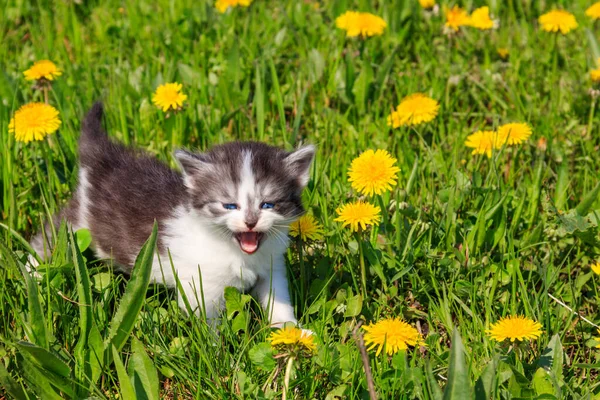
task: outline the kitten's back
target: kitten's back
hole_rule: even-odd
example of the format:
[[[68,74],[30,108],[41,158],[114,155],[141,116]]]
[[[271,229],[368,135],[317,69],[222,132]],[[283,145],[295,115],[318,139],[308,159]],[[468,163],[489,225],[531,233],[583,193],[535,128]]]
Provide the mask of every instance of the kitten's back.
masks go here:
[[[87,182],[80,182],[80,187],[87,183],[86,190],[79,194],[88,198],[87,222],[98,252],[113,257],[120,265],[131,265],[141,246],[150,234],[154,220],[158,221],[160,230],[162,221],[170,217],[174,209],[185,200],[185,190],[181,175],[145,152],[131,149],[109,140],[102,127],[102,104],[96,103],[85,118],[80,141],[80,168]]]
[[[170,217],[173,209],[185,201],[185,188],[180,174],[147,153],[129,148],[110,140],[102,127],[103,107],[101,103],[96,103],[87,114],[82,124],[82,131],[79,142],[79,163],[78,186],[70,202],[54,219],[53,223],[57,226],[65,218],[74,230],[84,228],[89,229],[92,235],[96,252],[101,257],[112,257],[116,263],[124,267],[132,265],[139,250],[150,234],[154,220],[158,221],[161,231],[161,222]],[[44,242],[40,233],[31,240],[34,248],[40,255],[44,254]],[[53,242],[49,237],[45,249]],[[43,231],[49,236],[49,227]],[[163,245],[159,234],[159,246]]]

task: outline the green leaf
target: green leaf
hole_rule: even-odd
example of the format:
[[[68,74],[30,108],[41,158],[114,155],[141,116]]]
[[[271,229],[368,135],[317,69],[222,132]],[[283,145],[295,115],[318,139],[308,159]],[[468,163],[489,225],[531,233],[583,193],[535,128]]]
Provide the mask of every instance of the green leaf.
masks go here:
[[[495,356],[487,365],[481,375],[476,382],[475,389],[475,396],[476,400],[484,400],[492,398],[493,393],[496,379],[496,373],[498,366],[498,362],[499,356]]]
[[[545,167],[546,165],[542,155],[537,162],[537,166],[533,184],[530,186],[529,209],[528,215],[529,217],[529,225],[532,226],[536,219],[539,212],[538,208],[543,175],[546,168]]]
[[[36,281],[31,276],[24,266],[20,265],[20,268],[23,276],[26,283],[27,293],[28,312],[27,316],[28,337],[32,342],[46,349],[49,349],[49,335],[46,323],[46,317],[43,311],[38,291],[38,286]]]
[[[2,241],[0,241],[0,260],[2,260],[3,267],[12,270],[16,274],[20,273],[22,272],[16,258],[15,254],[7,247],[6,247]]]
[[[532,382],[534,390],[538,396],[545,394],[554,394],[555,390],[551,379],[547,371],[543,368],[538,368],[533,376]]]
[[[263,70],[258,62],[255,69],[255,85],[254,106],[256,117],[256,122],[258,133],[258,138],[262,141],[264,137],[265,117],[265,98],[264,89],[262,81],[262,74]]]
[[[347,388],[347,384],[343,384],[336,387],[326,394],[325,400],[333,400],[344,399],[348,397],[344,394],[346,394]]]
[[[597,60],[600,56],[600,50],[594,34],[589,28],[585,28],[586,35],[590,43],[590,47],[592,52],[593,57],[593,60]]]
[[[111,281],[113,276],[111,273],[107,272],[103,272],[95,274],[91,277],[92,281],[92,285],[95,290],[99,292],[103,291],[110,286]]]
[[[373,73],[372,68],[369,62],[365,62],[362,69],[353,85],[352,92],[354,96],[355,100],[355,104],[360,114],[364,112],[366,106],[366,102],[369,90],[370,85],[373,79]]]
[[[0,362],[0,386],[13,398],[17,400],[26,399],[28,398],[20,385],[14,380],[5,367],[3,362]]]
[[[564,210],[567,204],[569,185],[569,178],[568,174],[569,170],[569,163],[564,161],[559,165],[558,169],[554,199],[554,203],[555,207],[559,210]]]
[[[119,352],[127,340],[134,326],[135,322],[145,300],[145,295],[149,284],[157,237],[157,224],[155,220],[151,235],[142,248],[137,258],[130,278],[117,310],[110,323],[109,333],[105,343],[104,349],[105,353],[114,346]]]
[[[462,400],[471,398],[471,387],[465,357],[465,352],[460,335],[456,327],[454,330],[452,340],[451,351],[450,355],[448,375],[448,381],[443,396],[443,400]]]
[[[79,317],[79,338],[74,353],[76,362],[75,367],[75,374],[76,378],[80,384],[78,387],[78,397],[83,398],[88,397],[89,391],[84,390],[89,384],[92,374],[90,359],[90,353],[88,343],[89,334],[92,327],[92,297],[90,280],[87,267],[79,250],[78,243],[75,239],[73,232],[69,231],[69,242],[71,254],[75,270],[77,286]]]
[[[538,362],[538,366],[550,372],[550,378],[552,379],[555,390],[554,394],[561,399],[561,390],[558,383],[563,381],[563,368],[564,356],[559,334],[555,334],[551,339],[547,346],[543,351]]]
[[[593,226],[588,222],[586,217],[579,214],[575,211],[568,211],[570,212],[558,216],[558,231],[561,236],[568,234],[572,234],[578,232],[585,232]]]
[[[30,355],[35,362],[45,369],[55,374],[66,378],[70,377],[70,369],[66,363],[49,351],[43,348],[31,343],[20,341],[16,345],[21,353]]]
[[[241,294],[238,290],[232,287],[225,287],[225,297],[227,316],[228,320],[232,320],[232,330],[235,332],[246,330],[249,320],[248,313],[246,309],[246,304],[251,300],[251,296],[245,294]]]
[[[92,327],[89,336],[88,340],[88,344],[90,349],[90,360],[92,376],[92,381],[93,383],[97,382],[101,374],[104,363],[104,348],[103,339],[101,334],[95,322],[92,322]]]
[[[142,343],[134,337],[131,344],[132,354],[128,366],[129,374],[132,380],[136,399],[145,400],[159,400],[159,385],[158,374],[156,369],[150,358],[147,354]],[[116,352],[113,346],[113,354]]]
[[[247,329],[249,320],[248,317],[247,312],[244,311],[236,315],[233,320],[231,324],[231,327],[232,331],[237,333],[241,331],[245,331]]]
[[[41,398],[55,398],[53,393],[56,393],[53,388],[58,388],[67,398],[78,398],[73,390],[74,385],[72,380],[69,367],[59,358],[47,350],[33,344],[26,342],[17,342],[17,348],[22,356],[21,363],[21,370],[26,381],[39,393]]]
[[[236,288],[232,287],[226,287],[224,292],[224,296],[226,305],[226,309],[227,317],[230,321],[236,314],[245,312],[245,305],[251,300],[251,296],[240,293]]]
[[[53,253],[52,254],[52,261],[54,265],[62,265],[71,264],[71,253],[69,243],[69,238],[68,234],[70,233],[68,223],[63,219],[58,230]]]
[[[581,217],[587,215],[595,201],[596,201],[600,192],[600,182],[598,182],[594,188],[587,194],[585,196],[577,206],[575,210]]]
[[[441,389],[433,373],[429,359],[426,359],[426,375],[429,391],[433,400],[442,400],[443,394]]]
[[[309,51],[308,58],[309,78],[311,83],[313,84],[320,80],[323,74],[325,66],[325,62],[323,57],[321,53],[316,49],[314,48]]]
[[[363,302],[361,294],[358,294],[347,299],[347,306],[344,315],[346,317],[354,317],[358,316],[361,312],[362,310],[362,306]]]
[[[42,373],[36,365],[36,364],[31,361],[27,358],[23,358],[21,365],[22,376],[32,390],[37,394],[39,398],[46,400],[62,400],[62,398],[51,384],[53,378],[48,374]]]
[[[178,70],[182,80],[187,86],[194,87],[198,87],[201,81],[201,73],[189,65],[180,62],[177,65]]]
[[[135,392],[133,386],[118,352],[114,346],[112,348],[112,355],[119,382],[119,389],[121,397],[125,400],[136,400]]]
[[[264,342],[256,345],[250,349],[248,354],[251,361],[257,366],[265,370],[270,371],[276,366],[276,362],[273,356],[273,349],[269,343],[264,343]]]
[[[92,241],[91,232],[87,229],[80,229],[75,232],[77,245],[80,252],[84,252],[90,245]]]
[[[268,60],[271,76],[272,88],[271,93],[275,94],[277,108],[281,133],[287,141],[286,132],[287,134],[286,118],[283,99],[276,69],[272,58],[269,58]]]

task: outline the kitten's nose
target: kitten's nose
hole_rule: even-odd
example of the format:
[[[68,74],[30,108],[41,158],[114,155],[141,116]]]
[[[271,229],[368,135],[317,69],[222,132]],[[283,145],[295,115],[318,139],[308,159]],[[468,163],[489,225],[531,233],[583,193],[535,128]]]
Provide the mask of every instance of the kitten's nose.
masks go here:
[[[245,221],[246,226],[251,230],[252,229],[257,225],[257,221],[256,220],[253,220],[249,221]]]

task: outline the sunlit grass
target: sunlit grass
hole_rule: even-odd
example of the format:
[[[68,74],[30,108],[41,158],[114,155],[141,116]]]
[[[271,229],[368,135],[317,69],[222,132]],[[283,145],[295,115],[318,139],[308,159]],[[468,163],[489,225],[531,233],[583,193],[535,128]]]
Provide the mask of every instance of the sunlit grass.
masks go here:
[[[490,2],[490,15],[499,21],[498,29],[483,31],[465,25],[458,34],[444,34],[444,2],[438,14],[421,9],[418,0],[395,0],[386,2],[254,0],[249,7],[236,7],[222,14],[210,2],[176,1],[104,2],[7,2],[0,17],[0,189],[0,387],[14,396],[52,398],[116,397],[134,393],[137,398],[281,398],[286,375],[290,382],[287,398],[368,398],[368,382],[357,343],[358,325],[397,317],[421,333],[425,344],[391,355],[368,352],[374,388],[380,398],[439,398],[440,390],[457,387],[456,399],[484,389],[483,398],[530,397],[547,393],[559,398],[592,398],[600,393],[596,377],[600,363],[596,326],[600,324],[597,283],[600,277],[590,268],[600,259],[598,181],[600,172],[597,90],[589,75],[597,66],[599,29],[585,13],[590,2]],[[85,232],[71,238],[63,229],[53,259],[32,278],[21,269],[28,256],[26,240],[68,200],[77,177],[77,141],[82,116],[97,99],[106,105],[105,127],[114,139],[143,148],[175,167],[172,151],[180,147],[204,149],[230,140],[261,140],[290,150],[304,142],[319,148],[304,203],[323,230],[314,241],[294,238],[287,255],[292,299],[303,326],[314,331],[316,352],[297,359],[286,373],[289,358],[270,347],[262,311],[248,295],[227,291],[228,307],[216,334],[201,318],[190,318],[178,307],[175,292],[115,273],[110,261],[95,260],[90,250],[80,260],[78,249],[87,247]],[[365,198],[353,190],[347,174],[353,160],[369,149],[387,149],[399,170],[393,190]],[[41,142],[19,143],[9,129],[11,117],[23,104],[47,100],[60,114],[61,128]],[[388,126],[388,118],[406,96],[420,92],[440,103],[434,118],[416,126]],[[511,315],[522,315],[541,324],[543,333],[534,341],[496,343],[486,333],[496,321]],[[512,122],[529,123],[533,132],[522,143],[494,145],[476,155],[464,142],[476,131],[494,131]],[[347,38],[334,21],[347,10],[369,11],[387,21],[382,36]],[[337,221],[336,208],[362,199],[379,208],[381,221],[355,233]],[[561,7],[574,14],[579,26],[566,35],[545,32],[537,25],[540,14]],[[165,114],[152,103],[156,88],[177,81],[187,97],[181,110]],[[42,59],[51,59],[63,73],[42,90],[24,79],[23,72]],[[113,320],[124,303],[132,335],[115,336]],[[147,292],[138,315],[131,293]],[[35,353],[24,341],[46,350]],[[483,4],[464,5],[468,13]],[[509,57],[501,58],[497,49],[507,49]]]

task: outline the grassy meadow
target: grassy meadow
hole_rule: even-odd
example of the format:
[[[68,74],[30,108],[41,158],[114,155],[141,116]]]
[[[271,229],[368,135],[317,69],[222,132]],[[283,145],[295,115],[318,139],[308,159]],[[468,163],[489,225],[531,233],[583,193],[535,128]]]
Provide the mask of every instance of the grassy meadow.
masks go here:
[[[254,0],[249,7],[236,7],[220,14],[212,1],[1,0],[0,11],[0,398],[249,399],[370,399],[370,382],[378,399],[600,399],[600,297],[600,269],[591,269],[600,259],[600,157],[600,111],[590,71],[598,67],[600,25],[584,14],[592,0],[468,0],[456,2],[469,12],[486,5],[499,26],[486,32],[467,25],[450,34],[445,28],[444,9],[456,3],[438,0],[438,11],[424,11],[417,0]],[[176,168],[172,152],[181,147],[201,150],[232,140],[260,140],[289,150],[310,142],[318,148],[310,182],[302,198],[308,211],[324,229],[319,240],[293,240],[286,256],[291,295],[301,325],[313,331],[317,351],[298,357],[289,369],[289,353],[271,347],[267,340],[272,331],[257,304],[247,295],[227,289],[227,306],[216,336],[202,318],[189,317],[178,308],[176,292],[148,282],[147,272],[157,238],[153,235],[141,252],[132,278],[114,272],[110,260],[97,260],[89,249],[90,233],[58,229],[54,256],[33,276],[25,271],[31,235],[69,199],[77,178],[77,142],[82,117],[97,99],[106,104],[105,126],[112,138],[144,149]],[[22,74],[42,58],[52,60],[62,71],[46,93],[47,102],[59,110],[60,129],[40,141],[20,142],[8,131],[12,116],[24,103],[46,101],[45,94]],[[381,195],[363,196],[352,188],[347,176],[351,161],[368,149],[386,149],[396,160],[397,182]],[[360,338],[365,325],[390,318],[400,318],[421,333],[424,344],[390,355],[367,350],[368,360],[360,354]],[[468,135],[511,122],[529,123],[534,133],[521,144],[494,149],[490,158],[465,146]],[[411,127],[388,127],[388,117],[404,97],[420,91],[440,103],[434,120]],[[486,333],[502,317],[522,315],[541,324],[543,332],[538,339],[497,342]],[[357,233],[335,221],[339,206],[362,198],[381,208],[381,222]],[[336,26],[335,19],[348,10],[370,11],[388,23],[382,35],[350,38]],[[182,111],[165,113],[151,102],[158,85],[178,81],[187,97]],[[572,12],[580,26],[567,34],[545,32],[537,17],[557,7]],[[508,57],[500,57],[498,48],[508,49]]]

